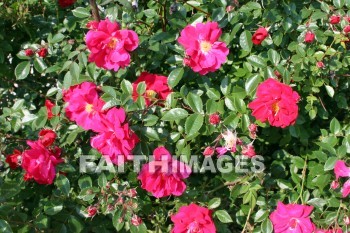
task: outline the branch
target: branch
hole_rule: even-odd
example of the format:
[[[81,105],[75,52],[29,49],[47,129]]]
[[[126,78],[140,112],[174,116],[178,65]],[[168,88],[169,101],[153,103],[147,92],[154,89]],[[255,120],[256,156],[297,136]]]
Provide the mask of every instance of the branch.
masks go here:
[[[100,21],[100,17],[97,5],[95,0],[89,0],[92,12],[92,13],[94,20],[95,21],[99,22]]]

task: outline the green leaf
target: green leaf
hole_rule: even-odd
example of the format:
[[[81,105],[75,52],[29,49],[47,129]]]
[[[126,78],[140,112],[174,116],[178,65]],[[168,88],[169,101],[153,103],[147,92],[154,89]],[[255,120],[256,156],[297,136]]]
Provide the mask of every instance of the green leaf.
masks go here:
[[[333,134],[337,134],[341,132],[341,126],[339,122],[336,118],[335,119],[334,117],[330,123],[330,130]]]
[[[50,202],[46,204],[45,204],[44,208],[44,212],[48,215],[55,215],[60,212],[63,208],[63,207],[62,203],[56,202]]]
[[[264,233],[272,233],[273,229],[273,226],[270,220],[268,218],[266,219],[265,219],[261,225],[261,232]]]
[[[132,95],[133,91],[133,89],[132,85],[128,80],[124,79],[121,83],[121,88],[123,92],[128,94],[131,95]]]
[[[223,19],[224,17],[226,12],[224,7],[220,7],[215,9],[212,11],[212,20],[217,22]]]
[[[84,226],[80,220],[76,217],[72,215],[70,215],[68,219],[68,226],[70,230],[69,232],[79,233],[83,231]]]
[[[189,137],[190,137],[199,131],[202,126],[204,121],[204,117],[201,115],[197,113],[196,113],[194,114],[193,114],[189,117],[186,119],[185,126],[185,131],[188,136]]]
[[[333,2],[334,6],[338,9],[342,8],[344,6],[345,2],[344,0],[333,0]]]
[[[191,92],[190,92],[187,97],[187,100],[188,104],[191,108],[195,112],[201,113],[203,110],[203,104],[200,96],[197,95]]]
[[[170,88],[174,88],[179,82],[182,78],[184,73],[184,69],[182,68],[179,68],[175,69],[169,74],[168,79],[168,84]]]
[[[75,80],[76,82],[79,81],[80,70],[79,65],[75,62],[73,62],[70,66],[70,74],[74,81]]]
[[[25,79],[29,74],[30,70],[30,63],[29,61],[25,61],[20,63],[16,66],[15,71],[15,75],[17,80]]]
[[[61,175],[57,177],[55,183],[59,191],[66,196],[70,195],[69,194],[70,188],[70,183],[67,177],[63,175]]]
[[[10,226],[7,222],[8,221],[2,220],[0,220],[0,232],[3,233],[11,233],[13,232]]]
[[[215,212],[216,217],[218,218],[220,222],[225,223],[229,223],[233,222],[232,218],[231,217],[227,212],[226,210],[219,210]]]
[[[260,75],[256,74],[246,80],[245,86],[245,90],[248,95],[252,95],[252,92],[254,92],[258,85],[261,81],[261,79]]]
[[[57,34],[48,42],[53,43],[57,43],[63,40],[64,39],[64,35],[60,33]]]
[[[105,188],[107,184],[107,180],[106,176],[103,172],[99,175],[98,180],[98,184],[100,188]]]
[[[328,95],[331,97],[333,97],[335,92],[334,91],[333,87],[329,86],[330,85],[325,85],[326,90]]]
[[[142,134],[149,138],[149,139],[157,141],[161,141],[160,140],[159,136],[157,132],[154,128],[148,127],[143,127],[141,131],[142,131]]]
[[[161,119],[161,120],[166,121],[171,121],[183,119],[187,117],[188,116],[188,112],[186,110],[179,108],[174,108],[165,113]]]
[[[81,189],[88,188],[92,187],[92,180],[90,176],[86,175],[84,176],[80,178],[79,177],[78,184],[80,188]]]
[[[208,208],[210,209],[214,209],[220,206],[221,202],[221,199],[219,198],[214,198],[210,200],[208,204]]]
[[[249,63],[256,67],[260,68],[264,68],[266,67],[266,63],[264,59],[256,55],[252,55],[247,58],[247,59]]]
[[[333,170],[336,162],[338,159],[337,157],[329,157],[326,162],[324,166],[324,171],[326,171]]]
[[[143,81],[139,83],[138,84],[136,90],[139,95],[143,95],[145,92],[147,87],[145,82]]]
[[[73,15],[78,18],[85,18],[90,17],[90,13],[89,10],[85,9],[87,8],[79,7],[75,8],[77,9],[72,10]]]
[[[268,57],[271,62],[276,66],[277,66],[280,61],[280,56],[275,50],[271,49],[269,49],[268,53]]]
[[[37,57],[34,59],[34,63],[33,64],[36,71],[40,73],[44,72],[44,71],[47,67],[46,63],[44,61],[41,57]]]
[[[252,48],[253,45],[252,40],[252,33],[251,35],[250,31],[243,31],[240,36],[239,41],[239,43],[243,50],[250,52]]]

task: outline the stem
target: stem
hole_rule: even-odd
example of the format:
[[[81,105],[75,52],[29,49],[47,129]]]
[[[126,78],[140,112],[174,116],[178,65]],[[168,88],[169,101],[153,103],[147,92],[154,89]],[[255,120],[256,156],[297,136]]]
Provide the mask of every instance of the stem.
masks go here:
[[[95,21],[99,22],[100,21],[100,17],[97,5],[95,0],[89,0],[92,12],[93,17]]]
[[[197,10],[198,11],[203,13],[206,14],[207,17],[211,16],[209,15],[211,14],[198,7],[192,5],[192,4],[186,2],[188,1],[184,1],[184,4],[186,4],[191,7]]]
[[[244,233],[247,226],[248,222],[249,219],[251,214],[252,208],[250,208],[248,214],[244,227],[241,233]]]
[[[297,200],[297,202],[300,198],[302,202],[303,205],[304,203],[304,201],[302,196],[303,194],[304,184],[306,176],[307,159],[307,156],[304,163],[304,166],[302,172],[302,182],[300,194]]]

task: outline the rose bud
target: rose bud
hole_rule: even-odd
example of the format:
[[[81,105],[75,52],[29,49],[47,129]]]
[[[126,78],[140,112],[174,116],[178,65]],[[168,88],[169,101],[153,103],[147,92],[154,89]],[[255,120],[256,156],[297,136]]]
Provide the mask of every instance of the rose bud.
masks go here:
[[[214,154],[215,150],[213,147],[207,146],[209,147],[206,147],[203,153],[204,156],[212,156]]]
[[[307,32],[306,32],[304,41],[307,43],[312,43],[313,42],[315,38],[315,34],[313,32],[309,31]]]
[[[52,119],[54,117],[54,113],[53,115],[52,110],[55,105],[55,104],[50,101],[51,100],[47,100],[45,101],[45,105],[47,112],[47,116],[48,120]]]
[[[320,68],[324,68],[325,66],[323,62],[322,61],[318,61],[316,64],[317,67]]]
[[[338,188],[339,186],[339,182],[335,180],[333,180],[331,184],[331,189],[333,189],[333,190]]]
[[[44,58],[45,57],[46,57],[48,52],[47,48],[43,48],[45,47],[42,48],[37,52],[39,56]]]
[[[343,30],[344,33],[346,34],[350,32],[350,25],[347,25]]]
[[[346,225],[350,225],[350,220],[349,216],[345,216],[344,219],[345,226]]]
[[[226,12],[228,13],[234,10],[235,7],[231,5],[230,5],[226,7]]]
[[[275,70],[274,73],[276,77],[280,79],[282,76],[279,72],[280,71]]]
[[[340,22],[341,18],[339,15],[332,15],[330,18],[329,22],[332,24],[338,24]]]
[[[220,118],[219,114],[215,113],[213,115],[212,113],[209,117],[209,123],[213,125],[216,125],[220,123]]]
[[[72,5],[77,1],[75,0],[58,0],[58,4],[59,4],[61,8],[66,8]]]
[[[22,152],[16,149],[14,150],[12,155],[7,156],[5,162],[8,163],[11,169],[14,169],[20,166],[21,156],[22,156]]]
[[[251,158],[255,156],[256,154],[254,147],[252,144],[250,144],[242,146],[242,153],[243,155],[248,157]]]
[[[56,134],[53,130],[48,129],[44,129],[39,132],[39,142],[40,140],[42,144],[46,147],[48,147],[52,145],[55,140],[57,135]]]
[[[253,34],[252,38],[252,42],[256,45],[260,45],[265,38],[269,35],[267,30],[265,29],[267,28],[261,27]]]
[[[137,192],[136,189],[130,189],[129,188],[128,193],[127,195],[132,198],[136,197],[137,196]]]
[[[90,206],[87,208],[88,216],[88,217],[92,217],[96,215],[97,213],[97,208],[94,206]]]
[[[27,49],[24,51],[26,56],[31,57],[34,55],[34,51],[31,49]]]
[[[131,219],[131,223],[135,226],[140,226],[138,225],[142,224],[142,219],[138,216],[134,214]]]

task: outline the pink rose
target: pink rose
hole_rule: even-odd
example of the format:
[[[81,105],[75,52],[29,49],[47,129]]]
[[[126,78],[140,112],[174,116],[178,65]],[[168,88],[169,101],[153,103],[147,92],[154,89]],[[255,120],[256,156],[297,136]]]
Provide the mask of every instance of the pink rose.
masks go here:
[[[97,150],[105,157],[115,164],[118,165],[122,164],[129,160],[133,159],[132,151],[136,145],[139,141],[139,139],[135,133],[129,128],[129,124],[126,120],[126,114],[124,110],[125,109],[113,107],[101,118],[99,129],[97,130],[98,134],[92,138],[90,142],[91,146]]]
[[[215,150],[215,149],[209,146],[207,147],[206,147],[203,153],[204,156],[212,156],[214,154]]]
[[[343,186],[341,190],[342,194],[343,199],[344,198],[347,197],[350,193],[350,179],[346,181]]]
[[[346,166],[345,162],[341,160],[338,160],[335,164],[334,168],[334,172],[336,176],[336,180],[337,179],[340,177],[350,177],[350,168]]]
[[[48,147],[52,145],[55,140],[57,135],[56,134],[53,130],[48,129],[44,129],[39,132],[39,142],[40,140],[42,144],[46,147]]]
[[[212,211],[206,208],[197,205],[193,203],[187,206],[182,206],[176,214],[171,216],[171,220],[174,224],[174,228],[171,231],[171,233],[196,233],[194,232],[201,233],[216,233],[216,228],[212,218]]]
[[[339,186],[339,182],[337,180],[333,180],[330,187],[332,187],[330,188],[334,190],[337,189]]]
[[[152,193],[153,196],[157,198],[165,197],[171,195],[178,196],[182,195],[186,188],[186,184],[183,180],[189,177],[191,173],[191,168],[184,163],[173,159],[168,151],[163,147],[158,147],[153,151],[154,157],[154,161],[144,164],[137,178],[141,181],[141,187],[147,191]]]
[[[304,40],[306,43],[312,43],[313,42],[315,38],[315,34],[313,32],[309,31],[307,32],[306,32]]]
[[[316,64],[317,67],[322,69],[323,68],[325,67],[324,63],[322,61],[318,61]]]
[[[290,125],[294,124],[298,116],[298,107],[297,103],[300,98],[297,92],[293,91],[291,87],[276,80],[272,78],[270,78],[259,84],[257,91],[257,98],[252,102],[248,104],[248,108],[252,109],[252,114],[254,117],[262,122],[268,121],[272,126],[284,128]]]
[[[167,82],[168,78],[164,76],[153,74],[147,72],[143,72],[132,85],[133,87],[133,100],[136,101],[139,95],[138,96],[137,89],[137,85],[141,82],[145,82],[146,86],[146,90],[143,96],[145,99],[147,107],[148,106],[153,102],[159,100],[166,100],[167,96],[172,92],[169,87]]]
[[[198,72],[199,74],[204,75],[210,72],[213,72],[220,68],[222,64],[226,62],[227,57],[229,50],[224,42],[219,41],[222,31],[218,26],[217,22],[208,22],[206,23],[198,23],[194,26],[188,25],[182,30],[178,42],[185,48],[186,58],[184,59],[184,63],[191,67],[194,72]]]
[[[288,204],[286,205],[281,202],[278,202],[277,209],[270,214],[270,219],[272,222],[275,233],[312,233],[315,229],[315,227],[311,220],[309,216],[313,210],[313,206],[302,205],[294,204]]]
[[[261,27],[253,34],[252,38],[252,42],[256,45],[260,45],[265,38],[269,35],[267,30],[265,29],[267,28]]]
[[[28,139],[27,143],[31,148],[23,152],[22,161],[22,167],[26,172],[25,179],[33,178],[37,183],[42,184],[52,184],[54,179],[56,175],[56,168],[55,170],[56,165],[64,161],[60,158],[61,151],[58,147],[52,150],[47,149],[40,141],[29,141]]]
[[[117,71],[121,68],[124,68],[130,64],[130,56],[129,52],[135,50],[138,46],[139,40],[137,35],[134,31],[130,30],[121,30],[119,24],[115,22],[111,22],[108,18],[99,22],[97,26],[95,22],[90,25],[92,29],[87,33],[86,38],[86,44],[91,53],[90,52],[89,58],[89,62],[94,62],[97,66],[108,70],[112,70]]]
[[[68,90],[64,91],[63,96],[64,101],[68,104],[65,109],[66,115],[69,119],[76,122],[76,124],[80,126],[86,130],[90,130],[97,131],[101,125],[102,118],[104,113],[102,109],[105,103],[99,96],[97,89],[95,84],[90,82],[84,82],[80,84],[73,86]]]

